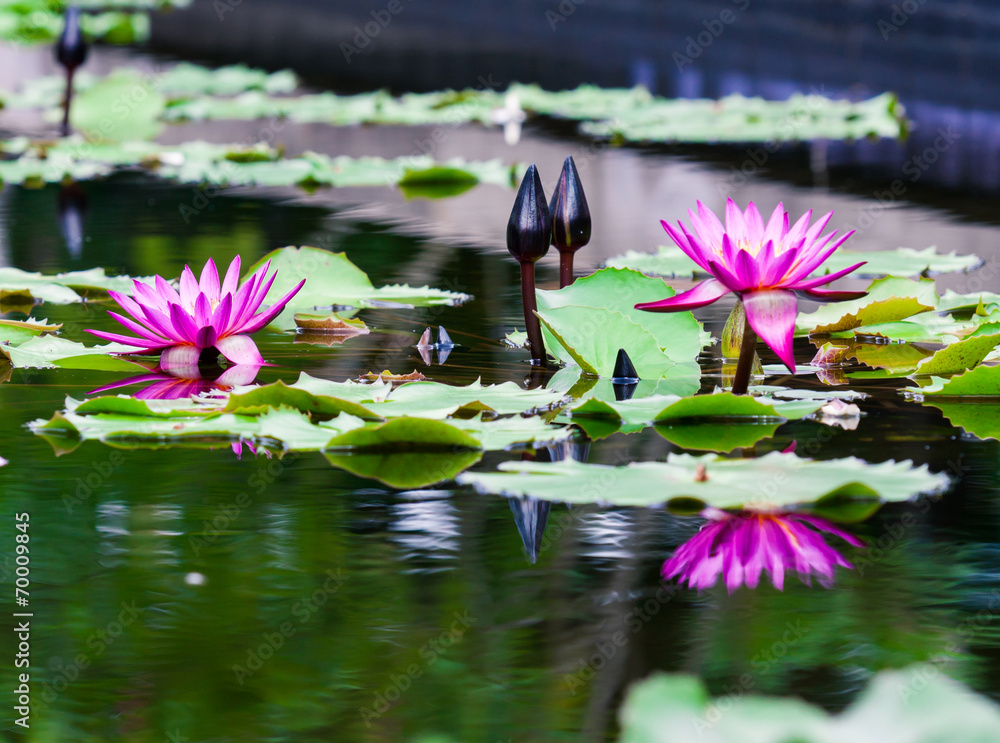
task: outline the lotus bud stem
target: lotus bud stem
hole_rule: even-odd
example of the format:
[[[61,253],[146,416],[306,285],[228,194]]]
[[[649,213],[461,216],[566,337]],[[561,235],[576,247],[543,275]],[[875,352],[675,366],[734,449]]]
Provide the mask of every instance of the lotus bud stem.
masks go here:
[[[548,250],[552,232],[552,225],[543,189],[536,167],[533,163],[526,172],[519,189],[507,226],[507,244],[509,252],[520,262],[522,301],[529,346],[534,364],[545,365],[546,357],[539,320],[535,314],[537,308],[535,290],[535,276],[534,265]]]
[[[80,25],[80,10],[77,6],[71,5],[66,10],[64,27],[56,45],[56,60],[66,69],[66,89],[63,104],[63,117],[61,129],[62,136],[68,136],[70,132],[70,125],[69,120],[73,89],[73,78],[75,71],[87,59],[88,47]]]

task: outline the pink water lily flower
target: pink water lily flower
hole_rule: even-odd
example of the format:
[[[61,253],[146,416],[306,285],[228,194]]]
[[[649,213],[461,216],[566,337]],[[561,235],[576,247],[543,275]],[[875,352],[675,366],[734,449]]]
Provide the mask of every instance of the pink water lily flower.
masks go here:
[[[232,262],[221,285],[215,262],[209,258],[198,281],[187,265],[181,275],[178,292],[163,278],[156,275],[154,287],[134,280],[134,299],[112,290],[108,293],[133,319],[108,311],[113,318],[140,337],[134,337],[95,330],[87,331],[103,339],[132,346],[138,349],[137,353],[154,353],[160,351],[184,360],[196,359],[202,350],[213,348],[234,364],[264,364],[263,359],[250,335],[270,323],[304,284],[304,279],[277,302],[258,314],[277,273],[266,278],[270,260],[238,287],[241,261],[238,255]]]
[[[662,577],[667,580],[679,576],[679,581],[699,590],[712,587],[723,574],[730,593],[744,583],[749,588],[757,588],[762,570],[767,569],[775,587],[782,591],[786,569],[795,569],[806,584],[816,574],[821,584],[828,587],[832,584],[835,566],[853,567],[848,561],[826,543],[822,531],[834,534],[855,547],[864,547],[863,543],[825,519],[805,514],[758,511],[729,512],[709,507],[701,514],[710,520],[696,535],[679,547],[673,556],[663,564]]]
[[[853,230],[838,238],[836,231],[820,236],[832,217],[832,211],[811,225],[811,209],[790,227],[788,215],[780,202],[766,223],[753,201],[742,212],[732,199],[727,199],[725,225],[699,200],[697,213],[688,211],[694,230],[692,235],[679,220],[676,228],[662,220],[663,227],[680,249],[712,277],[686,292],[660,301],[636,304],[637,309],[662,312],[685,311],[711,304],[729,292],[737,293],[743,301],[748,322],[755,333],[768,344],[791,371],[796,371],[792,348],[795,319],[797,314],[797,292],[820,301],[836,301],[859,298],[867,292],[826,290],[817,288],[854,271],[866,262],[861,262],[837,272],[809,278],[811,274],[853,234]]]

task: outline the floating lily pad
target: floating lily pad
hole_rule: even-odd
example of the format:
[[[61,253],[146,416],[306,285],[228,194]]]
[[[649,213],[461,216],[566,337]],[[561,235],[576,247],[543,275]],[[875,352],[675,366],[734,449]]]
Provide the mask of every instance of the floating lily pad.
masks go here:
[[[328,333],[333,335],[350,336],[370,333],[369,329],[361,319],[344,317],[337,313],[318,314],[302,313],[297,313],[292,317],[296,327],[303,331]]]
[[[366,274],[349,261],[345,253],[335,253],[311,247],[287,247],[273,251],[245,271],[249,276],[267,261],[271,262],[271,271],[277,270],[277,277],[270,289],[265,304],[276,302],[304,278],[308,281],[273,323],[280,327],[294,327],[294,315],[298,312],[334,306],[375,307],[388,303],[398,306],[425,306],[457,304],[471,298],[465,294],[426,287],[412,287],[404,285],[395,285],[376,288]]]
[[[941,491],[948,483],[948,476],[930,473],[926,466],[914,468],[911,462],[869,464],[857,458],[817,461],[800,458],[792,454],[772,452],[756,459],[722,459],[714,455],[695,456],[670,454],[666,462],[640,462],[621,467],[583,463],[570,460],[552,463],[528,462],[503,462],[498,473],[466,473],[457,478],[460,483],[473,485],[478,491],[513,496],[527,496],[570,503],[606,503],[624,506],[648,506],[675,501],[689,511],[693,503],[698,507],[737,508],[750,504],[788,507],[814,503],[820,506],[824,499],[851,497],[862,500],[903,501],[920,494]],[[699,466],[704,466],[707,479],[696,478]]]
[[[75,95],[71,109],[71,122],[74,128],[81,133],[91,142],[115,142],[150,139],[156,137],[163,127],[159,119],[166,106],[166,99],[157,88],[155,78],[140,75],[136,72],[125,69],[116,71],[106,78]]]
[[[109,277],[102,268],[48,275],[35,272],[30,272],[11,267],[0,267],[0,301],[9,301],[22,298],[30,302],[37,300],[60,304],[76,303],[83,297],[106,297],[109,289],[130,295],[133,287],[133,280],[126,276]]]
[[[847,330],[829,333],[831,338],[881,338],[912,342],[950,343],[959,337],[975,329],[977,325],[973,322],[957,321],[950,315],[942,315],[936,312],[922,312],[904,320],[865,325]]]
[[[962,402],[951,400],[940,400],[935,397],[929,407],[934,407],[940,410],[953,426],[961,428],[980,439],[989,439],[1000,440],[1000,400],[996,400],[973,402]]]
[[[974,336],[952,344],[934,353],[932,357],[923,360],[918,363],[914,374],[920,376],[940,375],[940,376],[958,373],[975,367],[987,357],[997,346],[1000,341],[1000,333],[991,335]]]
[[[903,320],[916,314],[934,309],[937,301],[934,281],[930,279],[911,280],[892,276],[872,282],[866,296],[856,300],[830,303],[809,314],[799,314],[796,321],[797,330],[816,335],[854,329],[863,326]]]
[[[670,358],[679,361],[693,359],[712,338],[690,312],[666,313],[653,313],[635,309],[635,304],[659,300],[674,296],[674,290],[661,280],[646,276],[637,271],[626,269],[606,268],[577,280],[569,286],[558,290],[536,292],[539,311],[569,306],[593,307],[619,313],[653,335],[659,345]]]
[[[742,694],[711,700],[702,682],[693,676],[656,674],[632,687],[620,712],[622,731],[619,743],[736,743],[751,740],[755,743],[880,743],[892,739],[909,743],[939,743],[943,741],[995,742],[1000,724],[1000,706],[943,675],[940,668],[931,664],[878,673],[851,707],[834,716],[797,698],[778,698]]]
[[[981,366],[948,379],[938,378],[932,378],[931,384],[920,388],[919,393],[925,396],[956,397],[1000,397],[1000,366]]]
[[[61,328],[62,324],[51,324],[46,321],[39,321],[27,320],[23,321],[0,318],[0,344],[18,345],[34,337],[47,333],[55,333]]]
[[[89,346],[52,335],[33,337],[17,346],[8,346],[0,345],[0,355],[8,359],[13,368],[66,368],[111,371],[128,371],[135,372],[139,364],[110,354],[131,354],[135,352],[135,348],[115,343],[103,345]]]
[[[159,177],[186,183],[226,186],[300,186],[311,189],[322,186],[339,187],[393,187],[405,178],[419,181],[425,171],[433,171],[437,192],[420,195],[442,196],[450,178],[457,184],[468,185],[471,180],[510,187],[522,169],[499,161],[469,162],[457,157],[442,164],[427,156],[388,159],[373,157],[329,156],[308,151],[297,157],[285,158],[266,146],[221,145],[195,141],[174,145],[164,145],[143,141],[109,142],[89,142],[77,136],[55,142],[30,142],[22,138],[0,143],[3,152],[20,157],[0,161],[0,177],[4,182],[34,185],[105,177],[122,168],[141,168]]]

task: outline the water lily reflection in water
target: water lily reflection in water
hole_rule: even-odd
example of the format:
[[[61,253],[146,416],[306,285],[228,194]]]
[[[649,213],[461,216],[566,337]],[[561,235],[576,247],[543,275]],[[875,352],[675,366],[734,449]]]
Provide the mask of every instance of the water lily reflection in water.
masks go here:
[[[782,591],[786,569],[794,569],[805,583],[810,584],[813,574],[824,587],[832,586],[836,566],[853,567],[843,556],[826,543],[822,532],[834,534],[855,547],[864,547],[863,543],[825,519],[807,514],[749,510],[733,513],[708,507],[701,514],[709,520],[696,535],[680,546],[662,568],[662,576],[668,580],[678,576],[679,581],[699,590],[712,587],[722,575],[730,593],[743,584],[750,588],[757,588],[762,571],[767,568],[774,586]]]

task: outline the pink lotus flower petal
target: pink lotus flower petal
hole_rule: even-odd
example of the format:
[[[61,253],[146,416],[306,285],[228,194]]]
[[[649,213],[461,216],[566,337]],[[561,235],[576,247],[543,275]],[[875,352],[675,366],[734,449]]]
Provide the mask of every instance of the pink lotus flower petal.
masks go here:
[[[142,338],[136,338],[114,333],[95,330],[87,329],[85,331],[105,340],[135,347],[140,349],[149,350],[167,347],[171,343],[156,342]]]
[[[777,289],[746,292],[742,295],[747,321],[760,338],[776,353],[784,364],[794,373],[796,368],[793,351],[793,343],[794,325],[797,312],[797,300],[795,294],[790,291]]]
[[[185,310],[190,312],[200,292],[199,286],[189,266],[185,265],[179,282],[181,304]]]
[[[788,229],[788,215],[784,210],[783,203],[779,202],[769,219],[764,230],[763,241],[772,241],[776,244],[780,244],[784,235]]]
[[[212,315],[211,323],[218,331],[219,335],[226,335],[229,328],[232,306],[232,294],[226,293]]]
[[[301,280],[298,284],[276,303],[267,310],[256,317],[244,326],[242,332],[254,332],[264,327],[272,321],[283,310],[285,306],[298,292],[304,286],[305,280]]]
[[[181,301],[180,296],[172,286],[161,277],[157,276],[154,279],[157,293],[166,301],[167,305],[172,304],[179,304]],[[163,308],[164,313],[169,313],[169,306]]]
[[[201,349],[205,349],[215,347],[218,339],[218,334],[215,329],[209,324],[198,329],[195,338],[195,345]]]
[[[170,340],[150,331],[145,327],[138,323],[130,320],[115,312],[109,310],[108,314],[118,322],[129,330],[150,341],[168,343]]]
[[[240,365],[244,364],[261,366],[265,363],[254,342],[249,335],[232,335],[218,340],[215,346],[224,357],[234,364]]]
[[[728,287],[730,291],[737,292],[742,292],[749,289],[756,289],[756,286],[749,286],[744,283],[735,272],[721,262],[712,260],[714,261],[709,261],[711,272],[714,276]]]
[[[863,261],[854,265],[836,272],[819,276],[788,285],[788,288],[792,290],[809,290],[815,287],[830,283],[852,272],[867,263],[867,261]]]
[[[170,319],[180,339],[185,343],[194,344],[198,329],[190,316],[179,304],[170,304]]]
[[[215,262],[210,257],[202,271],[199,282],[199,288],[202,295],[206,297],[212,303],[218,302],[220,298],[220,288],[218,271]]]
[[[212,309],[208,297],[203,293],[198,295],[194,303],[193,310],[193,319],[196,326],[201,327],[209,325],[212,319]]]
[[[156,289],[140,281],[133,280],[133,294],[137,303],[138,303],[146,310],[152,307],[163,313],[168,312],[168,303],[166,297],[162,296]]]
[[[688,310],[708,305],[712,303],[730,291],[725,285],[715,279],[709,279],[700,283],[693,288],[681,294],[666,299],[653,302],[640,303],[635,305],[636,309],[651,311],[672,312]]]
[[[750,201],[744,214],[744,218],[747,228],[747,239],[750,244],[762,244],[764,240],[765,225],[761,214],[753,201]]]
[[[661,220],[661,225],[674,242],[685,254],[705,271],[709,271],[707,263],[703,257],[700,249],[692,245],[683,231],[683,228],[676,230],[669,225],[666,221]]]
[[[231,263],[228,269],[220,290],[220,295],[230,294],[235,296],[238,287],[241,264],[241,260],[238,254]]]
[[[737,276],[741,283],[745,287],[755,287],[759,285],[759,274],[756,262],[747,250],[740,250],[736,257],[735,268]]]
[[[730,197],[726,204],[726,216],[725,223],[726,233],[735,243],[742,243],[747,240],[747,233],[745,221],[743,214],[734,201]]]

